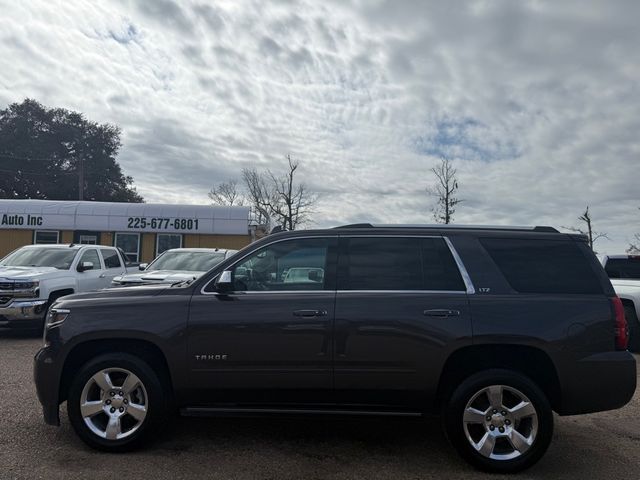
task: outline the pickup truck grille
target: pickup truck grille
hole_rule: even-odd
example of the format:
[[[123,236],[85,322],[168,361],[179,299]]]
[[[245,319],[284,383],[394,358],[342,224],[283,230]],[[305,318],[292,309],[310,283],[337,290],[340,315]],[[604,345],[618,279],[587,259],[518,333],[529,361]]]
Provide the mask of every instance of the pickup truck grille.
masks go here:
[[[0,282],[0,290],[13,290],[14,288],[14,282]]]
[[[13,296],[7,295],[0,295],[0,306],[3,306],[9,303],[13,298]]]

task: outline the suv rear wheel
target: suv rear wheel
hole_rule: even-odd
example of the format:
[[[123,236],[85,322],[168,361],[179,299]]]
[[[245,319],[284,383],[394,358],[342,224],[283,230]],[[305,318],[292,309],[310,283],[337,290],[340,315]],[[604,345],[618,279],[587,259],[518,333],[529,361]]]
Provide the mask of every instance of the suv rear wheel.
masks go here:
[[[453,446],[463,458],[476,467],[486,471],[505,473],[521,471],[536,463],[542,456],[548,447],[553,435],[553,414],[547,398],[537,385],[524,375],[513,371],[495,369],[477,373],[469,377],[456,388],[445,407],[443,420],[446,434]]]
[[[127,451],[137,447],[162,425],[162,420],[167,412],[167,403],[162,391],[160,380],[154,371],[140,358],[126,353],[109,353],[95,358],[86,363],[75,377],[70,389],[67,407],[69,418],[76,432],[88,446],[107,451]]]

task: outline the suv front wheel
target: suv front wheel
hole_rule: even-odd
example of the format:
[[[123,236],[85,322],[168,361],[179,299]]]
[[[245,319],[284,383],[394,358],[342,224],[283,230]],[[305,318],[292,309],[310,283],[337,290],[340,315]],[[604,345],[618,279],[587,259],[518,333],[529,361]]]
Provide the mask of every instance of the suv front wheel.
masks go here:
[[[91,447],[107,451],[127,451],[137,447],[154,432],[158,430],[167,411],[167,404],[159,378],[146,362],[135,356],[125,353],[111,353],[96,357],[85,364],[75,377],[71,386],[67,403],[68,416],[73,427],[82,440]]]
[[[521,471],[536,463],[546,451],[552,438],[553,430],[553,414],[547,398],[538,386],[526,376],[510,370],[495,369],[479,372],[465,379],[454,391],[445,407],[443,420],[446,435],[459,454],[473,465],[485,471],[505,473]]]

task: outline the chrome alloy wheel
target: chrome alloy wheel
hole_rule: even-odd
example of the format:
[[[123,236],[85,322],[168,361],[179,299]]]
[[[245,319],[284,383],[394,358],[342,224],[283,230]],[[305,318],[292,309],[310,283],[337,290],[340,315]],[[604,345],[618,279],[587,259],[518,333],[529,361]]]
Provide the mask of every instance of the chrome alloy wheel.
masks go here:
[[[470,399],[465,408],[463,416],[464,431],[468,440],[476,451],[486,458],[497,460],[508,460],[516,458],[525,453],[534,443],[538,430],[538,415],[534,406],[526,395],[513,387],[502,385],[491,385],[480,390]]]
[[[148,398],[146,390],[140,379],[130,371],[119,368],[108,368],[95,373],[86,383],[80,397],[80,412],[85,423],[91,431],[100,437],[109,440],[117,440],[128,437],[140,428],[146,418],[148,406]]]

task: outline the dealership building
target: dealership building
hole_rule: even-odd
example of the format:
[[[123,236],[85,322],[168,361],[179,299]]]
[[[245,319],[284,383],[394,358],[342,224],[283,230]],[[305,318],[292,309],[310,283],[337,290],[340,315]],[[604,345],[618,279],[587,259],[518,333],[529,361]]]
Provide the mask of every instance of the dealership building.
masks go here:
[[[250,243],[252,239],[249,223],[249,208],[233,206],[179,205],[135,203],[117,203],[82,201],[19,200],[0,200],[0,258],[15,249],[24,245],[66,243],[112,245],[121,248],[132,262],[148,262],[168,248],[196,247],[239,249]]]

